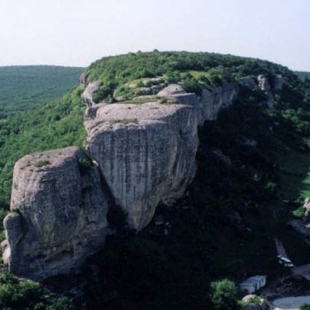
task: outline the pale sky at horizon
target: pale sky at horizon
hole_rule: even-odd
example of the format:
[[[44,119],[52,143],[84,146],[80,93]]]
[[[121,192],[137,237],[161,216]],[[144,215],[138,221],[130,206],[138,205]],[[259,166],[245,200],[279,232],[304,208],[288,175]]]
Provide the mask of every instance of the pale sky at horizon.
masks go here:
[[[15,1],[0,0],[0,66],[15,65],[45,65],[86,66],[105,56],[124,54],[130,52],[159,50],[164,51],[193,51],[212,52],[265,59],[288,67],[293,70],[310,71],[310,0],[155,0],[39,0]]]

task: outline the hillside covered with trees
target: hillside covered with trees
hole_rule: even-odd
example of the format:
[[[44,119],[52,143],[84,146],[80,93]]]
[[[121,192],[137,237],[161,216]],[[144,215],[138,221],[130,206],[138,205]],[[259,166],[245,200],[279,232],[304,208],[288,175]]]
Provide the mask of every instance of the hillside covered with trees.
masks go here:
[[[198,98],[203,88],[210,90],[226,81],[236,83],[239,89],[237,97],[233,105],[223,110],[216,121],[207,121],[199,129],[200,144],[197,156],[197,173],[185,196],[170,207],[160,205],[156,214],[164,217],[167,227],[157,227],[154,222],[137,234],[131,231],[125,231],[119,226],[120,214],[109,214],[110,222],[114,221],[116,233],[108,238],[105,249],[90,259],[83,268],[81,277],[74,278],[75,283],[83,283],[82,293],[72,300],[70,295],[58,300],[52,293],[47,299],[46,287],[17,281],[5,271],[1,273],[0,302],[1,307],[40,309],[81,309],[234,309],[237,304],[236,284],[247,276],[266,273],[271,280],[286,272],[277,262],[274,238],[278,237],[285,240],[285,245],[295,263],[299,265],[308,263],[308,246],[296,232],[286,227],[287,220],[302,216],[300,209],[305,198],[310,196],[310,178],[308,174],[310,165],[310,84],[307,78],[301,79],[288,68],[266,61],[255,59],[210,53],[168,52],[153,51],[149,53],[130,53],[126,55],[106,57],[93,63],[84,72],[89,82],[101,80],[101,85],[95,96],[97,102],[123,102],[144,103],[137,96],[143,95],[145,87],[159,84],[180,83],[186,91],[196,93]],[[0,120],[0,204],[2,219],[8,210],[13,166],[17,159],[32,152],[73,145],[82,146],[85,135],[83,124],[84,106],[80,97],[84,86],[77,86],[58,100],[54,100],[28,111]],[[244,77],[251,77],[256,81],[259,74],[264,74],[270,82],[274,103],[272,108],[265,106],[266,95],[256,84],[252,89],[243,83]],[[66,291],[63,283],[69,281],[68,276],[46,283],[58,293]],[[282,90],[278,90],[272,80],[280,74],[283,80]],[[228,286],[231,294],[227,297],[222,294]]]
[[[59,98],[73,87],[77,85],[80,74],[84,68],[72,67],[48,66],[8,66],[6,67],[0,67],[0,119],[1,119],[19,112],[23,112],[49,102],[54,99]]]

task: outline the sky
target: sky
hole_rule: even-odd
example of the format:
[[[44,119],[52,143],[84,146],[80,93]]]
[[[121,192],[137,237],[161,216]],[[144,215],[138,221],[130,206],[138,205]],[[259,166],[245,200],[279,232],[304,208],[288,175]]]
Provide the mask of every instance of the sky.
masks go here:
[[[0,66],[15,65],[54,65],[87,67],[93,62],[103,57],[142,51],[177,51],[212,52],[257,58],[271,61],[299,71],[310,71],[310,0],[26,0],[0,0]]]

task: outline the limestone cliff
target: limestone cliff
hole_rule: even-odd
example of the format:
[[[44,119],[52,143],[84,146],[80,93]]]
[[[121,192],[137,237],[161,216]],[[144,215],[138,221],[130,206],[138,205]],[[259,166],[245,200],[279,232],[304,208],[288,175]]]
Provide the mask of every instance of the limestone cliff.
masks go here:
[[[2,245],[4,249],[4,261],[9,264],[10,270],[13,274],[27,278],[39,281],[51,276],[63,273],[74,272],[85,258],[102,247],[107,233],[107,223],[106,219],[107,205],[105,197],[100,185],[100,178],[96,167],[90,165],[84,153],[75,147],[68,148],[28,155],[19,160],[15,165],[11,202],[11,213],[4,219],[4,225],[6,232],[6,241]]]
[[[214,120],[221,109],[230,105],[237,92],[236,85],[227,83],[210,91],[205,90],[200,99],[194,94],[186,93],[178,84],[170,85],[155,96],[148,98],[148,102],[143,104],[125,103],[94,105],[92,95],[99,86],[99,82],[89,83],[82,96],[87,106],[84,124],[88,134],[86,144],[90,156],[95,164],[88,160],[82,150],[74,147],[29,155],[20,160],[15,164],[11,204],[11,213],[5,218],[6,240],[2,245],[4,250],[4,259],[9,265],[11,273],[38,281],[54,275],[76,271],[83,260],[103,246],[107,232],[107,209],[117,205],[126,213],[128,226],[139,231],[150,222],[159,203],[169,204],[182,196],[196,174],[195,157],[198,145],[198,125],[207,120]]]
[[[127,222],[130,227],[139,230],[146,226],[151,220],[157,206],[160,202],[169,203],[182,196],[187,187],[193,179],[196,171],[195,158],[198,145],[197,128],[199,123],[203,123],[207,119],[212,120],[216,119],[219,110],[231,104],[236,92],[236,86],[228,83],[211,91],[204,90],[200,102],[195,94],[186,93],[178,84],[170,85],[158,93],[158,97],[168,99],[168,103],[162,104],[155,97],[153,102],[142,104],[124,104],[100,105],[96,108],[96,113],[86,117],[85,126],[88,134],[87,145],[90,154],[98,163],[102,175],[111,191],[117,205],[119,205],[127,215]]]
[[[96,103],[93,100],[93,95],[100,87],[101,83],[100,81],[96,81],[98,82],[89,83],[86,87],[83,93],[82,94],[82,98],[87,106],[90,107]]]
[[[198,121],[198,114],[193,106],[179,103],[163,104],[156,102],[150,102],[142,105],[134,104],[116,104],[103,106],[99,108],[95,119],[87,120],[85,124],[88,134],[87,143],[90,154],[98,163],[101,172],[111,191],[116,203],[124,210],[128,217],[128,223],[130,227],[139,230],[146,226],[152,218],[156,207],[160,201],[168,202],[173,199],[180,198],[195,175],[195,156],[198,145],[197,129]]]
[[[200,114],[200,124],[207,120],[216,120],[219,113],[221,109],[225,108],[232,104],[233,100],[236,96],[238,92],[238,89],[236,85],[237,84],[224,82],[221,86],[215,87],[210,91],[208,90],[203,90],[201,95],[199,112]]]

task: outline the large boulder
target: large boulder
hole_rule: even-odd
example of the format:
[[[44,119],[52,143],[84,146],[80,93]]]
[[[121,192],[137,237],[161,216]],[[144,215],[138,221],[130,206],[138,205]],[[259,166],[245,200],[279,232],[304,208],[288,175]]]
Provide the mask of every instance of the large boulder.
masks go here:
[[[157,101],[143,104],[113,104],[100,107],[97,111],[95,119],[85,119],[85,126],[88,134],[87,141],[87,146],[91,156],[98,164],[102,175],[112,193],[116,203],[127,215],[127,222],[131,228],[139,230],[146,226],[151,220],[157,206],[161,201],[168,203],[182,196],[186,188],[193,179],[196,171],[195,156],[198,145],[197,127],[198,123],[197,107],[190,105],[177,103],[161,104]]]
[[[39,281],[48,277],[64,273],[76,272],[85,258],[99,250],[103,246],[107,232],[107,223],[106,219],[107,207],[106,199],[101,187],[100,177],[96,167],[92,165],[90,160],[85,156],[84,152],[76,147],[62,149],[28,155],[19,160],[15,165],[11,201],[11,213],[4,219],[4,227],[6,231],[6,240],[3,244],[3,256],[11,271],[15,275]]]

